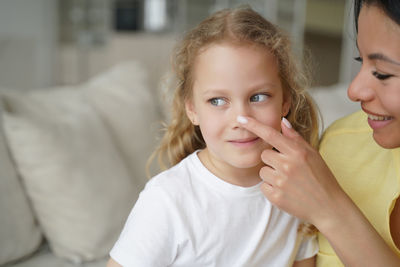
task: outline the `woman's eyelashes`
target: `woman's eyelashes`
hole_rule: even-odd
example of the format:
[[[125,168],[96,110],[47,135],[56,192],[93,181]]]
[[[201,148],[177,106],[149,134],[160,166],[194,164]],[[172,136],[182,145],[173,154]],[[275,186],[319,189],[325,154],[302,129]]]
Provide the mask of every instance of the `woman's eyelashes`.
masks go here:
[[[383,74],[376,71],[372,71],[372,75],[376,77],[377,79],[381,80],[385,80],[391,77],[393,77],[393,75],[389,74]]]
[[[394,76],[395,75],[390,74],[386,74],[380,73],[377,71],[373,71],[371,72],[373,76],[380,80],[385,80],[390,78]],[[363,61],[364,60],[360,57],[355,57],[354,59],[357,61],[362,63]]]

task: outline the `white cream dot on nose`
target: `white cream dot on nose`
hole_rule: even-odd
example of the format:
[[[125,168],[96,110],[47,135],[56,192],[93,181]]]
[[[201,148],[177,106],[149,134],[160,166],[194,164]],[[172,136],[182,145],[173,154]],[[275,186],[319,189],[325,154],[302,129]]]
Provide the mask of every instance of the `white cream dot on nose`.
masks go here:
[[[241,123],[242,124],[246,124],[248,122],[247,118],[246,118],[243,116],[239,115],[238,117],[237,115],[237,122]]]

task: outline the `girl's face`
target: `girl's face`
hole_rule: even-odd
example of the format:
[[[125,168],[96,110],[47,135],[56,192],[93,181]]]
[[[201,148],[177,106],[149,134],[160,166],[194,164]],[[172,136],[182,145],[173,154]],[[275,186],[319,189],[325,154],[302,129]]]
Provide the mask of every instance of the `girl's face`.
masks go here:
[[[400,147],[400,26],[387,17],[380,8],[372,5],[362,7],[358,22],[359,23],[357,43],[360,55],[360,59],[362,66],[360,71],[351,84],[348,90],[348,95],[351,100],[360,102],[362,108],[368,115],[368,122],[373,131],[373,137],[378,144],[385,148],[391,148]]]
[[[238,115],[250,116],[255,118],[261,122],[274,128],[280,130],[281,117],[287,114],[290,106],[289,102],[284,100],[282,87],[279,76],[277,63],[275,57],[264,48],[256,45],[237,46],[227,43],[210,45],[197,56],[194,69],[193,98],[186,103],[187,114],[194,124],[199,126],[206,144],[206,149],[199,153],[200,158],[205,166],[212,172],[221,178],[235,184],[243,186],[252,186],[260,181],[258,172],[262,165],[261,158],[261,153],[265,148],[272,148],[252,133],[242,128],[236,120]]]

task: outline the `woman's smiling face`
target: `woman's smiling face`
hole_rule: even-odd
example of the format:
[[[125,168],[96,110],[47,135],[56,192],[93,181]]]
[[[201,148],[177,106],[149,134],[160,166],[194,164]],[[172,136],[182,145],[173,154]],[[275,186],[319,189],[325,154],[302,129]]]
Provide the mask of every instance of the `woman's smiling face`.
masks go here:
[[[373,131],[373,137],[378,144],[385,148],[393,148],[400,147],[400,26],[393,21],[378,7],[374,5],[364,5],[361,10],[358,21],[358,30],[357,43],[360,55],[359,60],[363,63],[360,71],[351,84],[348,90],[348,95],[351,100],[360,102],[362,108],[368,115],[368,122]]]

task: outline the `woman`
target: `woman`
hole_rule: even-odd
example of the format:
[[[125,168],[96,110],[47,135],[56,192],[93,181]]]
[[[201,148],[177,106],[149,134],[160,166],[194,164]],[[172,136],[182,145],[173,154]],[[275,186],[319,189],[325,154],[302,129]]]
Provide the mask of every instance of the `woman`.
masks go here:
[[[358,112],[336,122],[326,131],[321,142],[320,151],[323,158],[314,150],[293,130],[284,118],[282,122],[282,134],[278,133],[250,118],[242,125],[267,141],[279,151],[263,151],[262,158],[266,166],[259,172],[265,182],[261,188],[268,199],[281,208],[315,225],[320,231],[320,250],[316,266],[400,266],[400,92],[400,1],[378,0],[355,0],[355,16],[357,31],[357,45],[360,55],[357,59],[362,63],[360,71],[351,84],[348,90],[348,95],[351,100],[360,102],[362,111]]]

